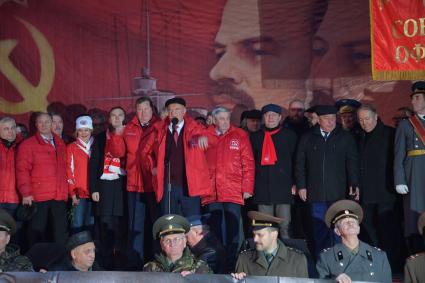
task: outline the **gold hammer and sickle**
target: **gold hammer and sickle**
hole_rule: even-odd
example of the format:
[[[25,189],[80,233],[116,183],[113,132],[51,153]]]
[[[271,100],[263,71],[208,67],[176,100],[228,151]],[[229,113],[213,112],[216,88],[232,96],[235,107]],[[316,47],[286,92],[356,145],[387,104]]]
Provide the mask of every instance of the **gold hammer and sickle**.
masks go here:
[[[22,96],[23,100],[19,102],[12,102],[0,97],[0,112],[8,114],[23,114],[32,111],[46,111],[47,106],[48,104],[47,97],[53,85],[55,72],[55,64],[53,50],[51,46],[43,34],[32,25],[23,19],[17,18],[29,31],[40,53],[40,60],[41,70],[39,83],[35,86],[30,83],[18,69],[14,66],[9,57],[9,56],[18,43],[18,41],[12,39],[0,40],[0,71],[11,83]]]

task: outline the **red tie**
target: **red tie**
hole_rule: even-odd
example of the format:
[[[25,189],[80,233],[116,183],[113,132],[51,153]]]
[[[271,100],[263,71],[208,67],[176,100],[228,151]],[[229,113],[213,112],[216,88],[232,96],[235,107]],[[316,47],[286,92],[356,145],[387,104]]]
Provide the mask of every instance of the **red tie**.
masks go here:
[[[173,128],[173,136],[176,146],[178,142],[178,139],[179,135],[177,130],[178,126],[176,125],[174,125]]]

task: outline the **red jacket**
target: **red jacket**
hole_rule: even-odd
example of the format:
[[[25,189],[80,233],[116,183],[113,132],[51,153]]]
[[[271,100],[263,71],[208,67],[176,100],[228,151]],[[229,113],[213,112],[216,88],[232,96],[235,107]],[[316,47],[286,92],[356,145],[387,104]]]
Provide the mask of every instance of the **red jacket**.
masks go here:
[[[0,203],[18,203],[20,202],[18,194],[16,187],[15,170],[15,161],[16,147],[16,143],[9,148],[7,148],[4,144],[0,142]]]
[[[185,166],[187,179],[188,191],[190,196],[203,196],[211,194],[212,190],[211,183],[209,176],[205,152],[198,147],[197,142],[199,136],[206,134],[206,129],[188,116],[185,116],[184,121],[185,121],[183,135]],[[170,122],[168,118],[159,122],[154,125],[155,133],[150,135],[143,149],[145,151],[153,151],[156,156],[157,174],[157,183],[154,188],[156,194],[156,198],[158,202],[163,198],[165,163],[164,165],[166,146],[166,140],[168,128]]]
[[[247,133],[241,129],[232,126],[224,135],[218,137],[215,127],[208,128],[209,146],[206,153],[210,175],[213,185],[213,194],[202,198],[202,204],[205,205],[214,202],[229,202],[244,205],[243,194],[245,192],[253,195],[254,187],[255,166],[253,154],[249,137]]]
[[[35,201],[44,201],[51,200],[66,201],[68,198],[68,188],[66,170],[66,146],[62,139],[53,133],[55,146],[54,148],[51,144],[45,142],[39,133],[36,134],[21,143],[18,148],[16,163],[16,169],[18,190],[23,197],[32,196]]]
[[[79,144],[78,140],[67,145],[67,174],[69,194],[71,197],[77,194],[79,198],[90,198],[89,184],[88,175],[88,167],[90,154],[90,150],[84,149],[84,146]]]
[[[127,184],[127,191],[132,192],[153,192],[153,181],[152,175],[153,161],[152,152],[142,151],[147,138],[153,131],[153,125],[159,120],[157,117],[153,116],[148,127],[143,130],[136,115],[125,127],[123,135],[112,135],[111,151],[112,155],[121,158],[125,156],[126,158]]]

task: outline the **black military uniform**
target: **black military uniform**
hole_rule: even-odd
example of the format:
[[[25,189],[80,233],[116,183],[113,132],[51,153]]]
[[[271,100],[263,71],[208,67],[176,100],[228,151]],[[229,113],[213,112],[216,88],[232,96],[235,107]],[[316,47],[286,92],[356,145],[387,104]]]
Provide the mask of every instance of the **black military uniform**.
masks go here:
[[[322,251],[316,266],[319,273],[320,278],[325,279],[334,279],[344,272],[349,277],[354,281],[383,282],[387,283],[392,282],[391,273],[391,269],[386,254],[382,251],[363,242],[359,241],[358,247],[352,251],[348,247],[341,243]],[[348,200],[342,200],[333,204],[328,210],[326,214],[326,224],[330,227],[342,219],[348,217],[357,219],[360,224],[363,217],[363,212],[361,207],[356,202]]]
[[[269,276],[292,277],[301,277],[308,278],[307,260],[304,254],[300,251],[286,246],[279,240],[277,240],[278,247],[276,251],[271,254],[267,254],[263,251],[249,250],[241,253],[238,258],[236,265],[235,272],[239,273],[244,271],[247,275],[258,276]],[[253,229],[262,229],[270,227],[278,228],[282,219],[258,212],[252,211],[247,214],[252,220]]]
[[[189,271],[193,273],[211,273],[211,270],[205,262],[201,260],[197,260],[187,246],[184,250],[181,258],[174,262],[169,261],[164,253],[157,254],[154,261],[149,262],[144,266],[143,271],[152,272],[166,272],[179,273],[185,271]],[[179,215],[169,214],[161,217],[154,223],[153,230],[153,237],[155,239],[172,234],[184,234],[188,232],[190,228],[189,222],[183,217]]]
[[[404,283],[418,283],[425,282],[425,252],[421,252],[413,255],[408,258],[405,265],[404,272]],[[418,220],[418,229],[420,234],[424,237],[425,217],[425,211],[420,216]]]
[[[20,255],[19,247],[15,245],[9,245],[5,244],[8,246],[0,247],[5,249],[0,254],[0,272],[6,272],[29,271],[33,271],[32,265],[28,257]],[[16,232],[16,222],[4,209],[0,209],[0,231],[4,231],[6,233],[10,236]]]

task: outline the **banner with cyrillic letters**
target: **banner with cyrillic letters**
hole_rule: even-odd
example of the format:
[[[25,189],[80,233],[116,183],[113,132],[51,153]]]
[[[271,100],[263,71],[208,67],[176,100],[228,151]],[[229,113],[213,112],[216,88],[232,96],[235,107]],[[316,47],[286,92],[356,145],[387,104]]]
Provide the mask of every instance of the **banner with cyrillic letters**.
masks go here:
[[[371,12],[371,29],[372,51],[372,75],[374,80],[419,80],[425,78],[425,0],[370,0]]]

